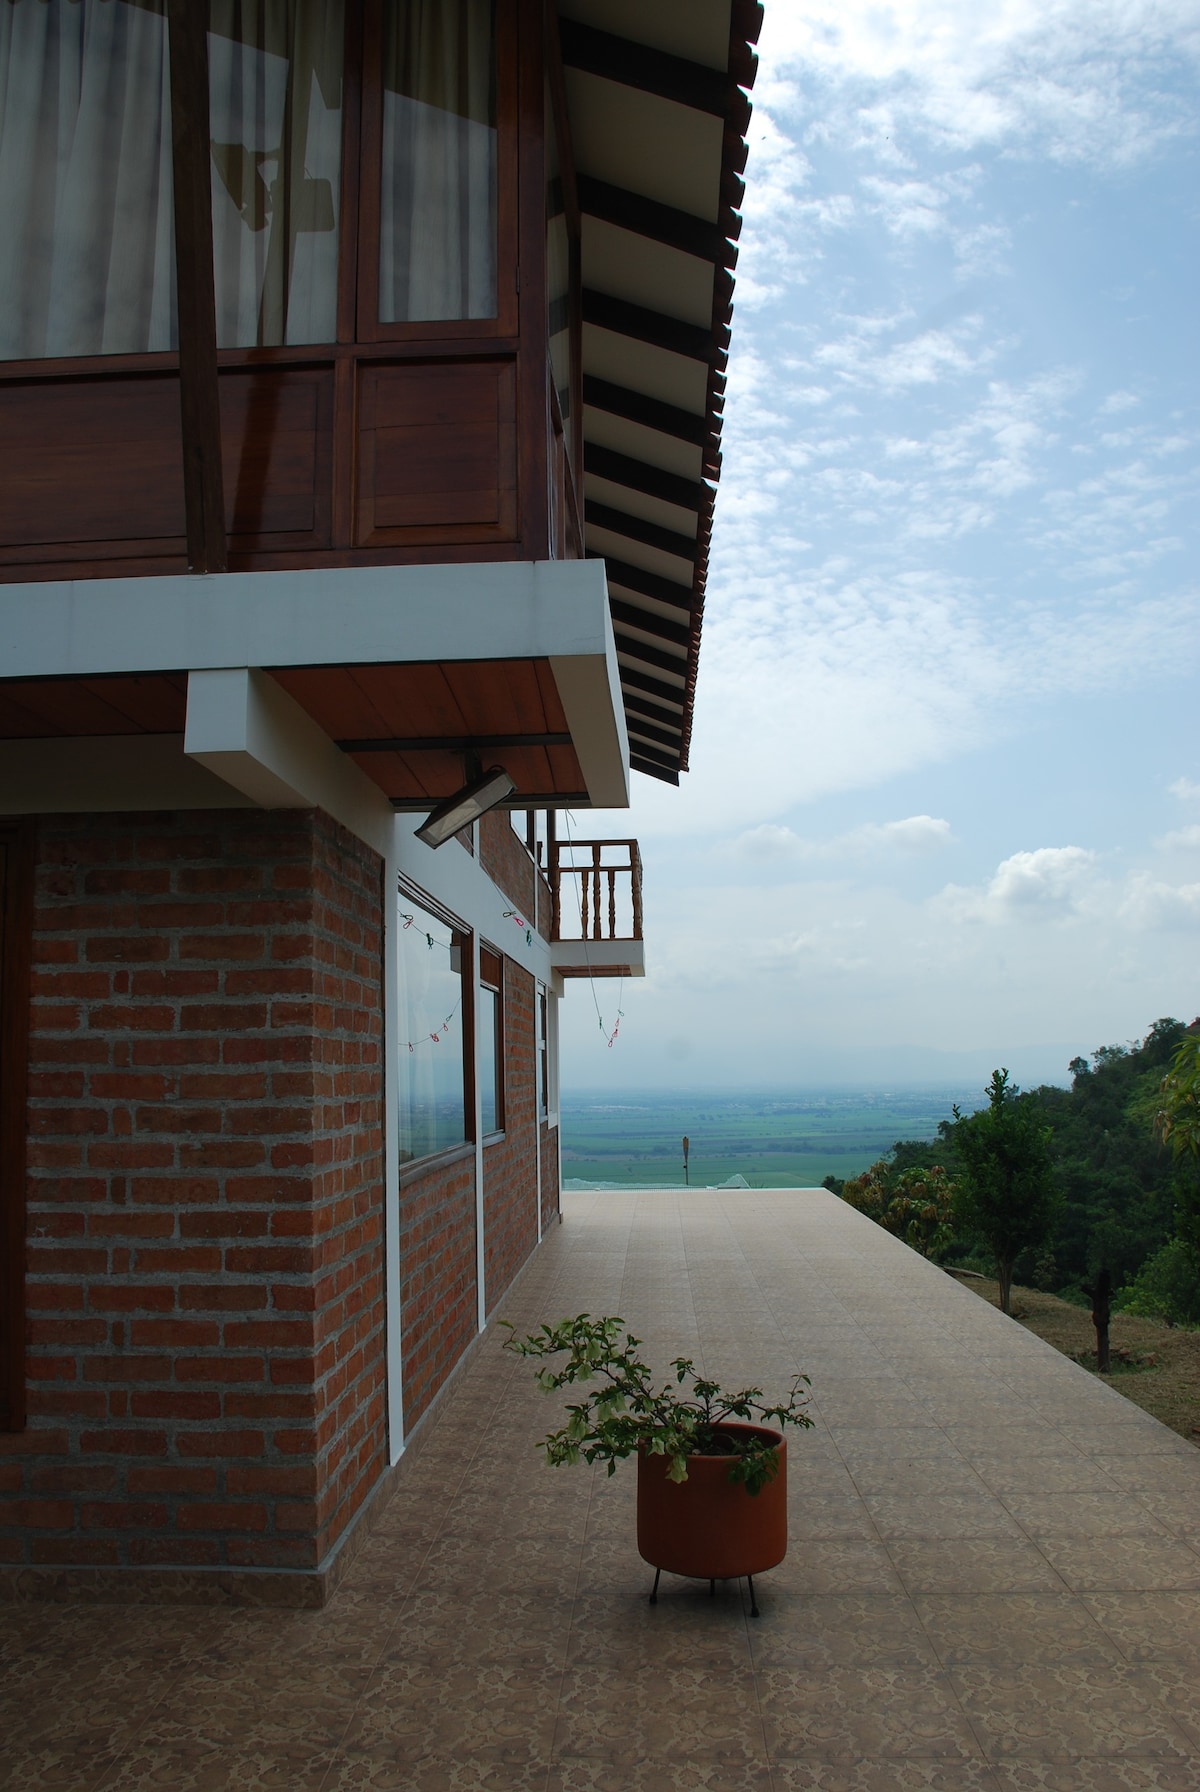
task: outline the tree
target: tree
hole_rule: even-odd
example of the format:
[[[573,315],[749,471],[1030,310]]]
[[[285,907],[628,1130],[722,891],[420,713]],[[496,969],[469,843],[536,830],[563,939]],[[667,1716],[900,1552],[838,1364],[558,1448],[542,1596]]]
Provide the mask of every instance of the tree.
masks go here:
[[[1162,1141],[1169,1144],[1175,1158],[1200,1157],[1200,1032],[1189,1031],[1173,1055],[1170,1066],[1160,1085],[1158,1107],[1155,1117],[1155,1131]]]
[[[857,1177],[844,1183],[840,1195],[849,1204],[927,1258],[936,1256],[950,1243],[952,1208],[956,1188],[942,1165],[907,1169],[897,1173],[885,1158]]]
[[[986,1091],[989,1106],[965,1118],[955,1107],[954,1141],[961,1169],[956,1202],[956,1217],[980,1234],[994,1257],[1000,1288],[1001,1310],[1010,1314],[1013,1267],[1021,1252],[1044,1242],[1060,1205],[1051,1154],[1051,1129],[1045,1122],[1039,1106],[1010,1084],[1007,1069],[997,1069]]]

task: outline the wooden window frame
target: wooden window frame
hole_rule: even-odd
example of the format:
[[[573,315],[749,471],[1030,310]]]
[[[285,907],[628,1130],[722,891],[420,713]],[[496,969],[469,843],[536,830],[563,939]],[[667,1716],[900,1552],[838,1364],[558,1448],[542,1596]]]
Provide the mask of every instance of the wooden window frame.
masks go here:
[[[502,1136],[506,1130],[505,1029],[504,972],[504,955],[481,941],[479,952],[479,985],[495,996],[495,1078],[496,1126],[482,1135],[486,1143]]]
[[[344,258],[357,263],[357,310],[354,339],[360,344],[494,341],[517,337],[519,300],[518,277],[518,0],[496,0],[497,242],[496,246],[497,314],[491,318],[417,320],[385,323],[379,319],[379,275],[383,93],[382,64],[383,0],[364,0],[361,46],[361,122],[356,161],[360,185],[354,252]]]
[[[26,1421],[26,1156],[29,1029],[33,907],[33,823],[22,820],[0,820],[0,1024],[0,1432],[23,1431]]]

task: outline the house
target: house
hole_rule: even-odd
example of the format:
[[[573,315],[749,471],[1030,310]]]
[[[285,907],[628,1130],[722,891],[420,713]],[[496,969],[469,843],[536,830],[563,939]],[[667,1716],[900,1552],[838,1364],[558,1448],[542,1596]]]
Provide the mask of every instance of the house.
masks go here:
[[[0,1064],[0,1575],[7,1592],[320,1602],[406,1445],[558,1210],[557,1015],[566,979],[641,973],[641,887],[637,844],[567,838],[562,812],[628,805],[631,769],[675,783],[686,766],[720,425],[758,5],[746,0],[296,0],[287,7],[178,0],[12,0],[0,26],[0,870],[3,880]]]

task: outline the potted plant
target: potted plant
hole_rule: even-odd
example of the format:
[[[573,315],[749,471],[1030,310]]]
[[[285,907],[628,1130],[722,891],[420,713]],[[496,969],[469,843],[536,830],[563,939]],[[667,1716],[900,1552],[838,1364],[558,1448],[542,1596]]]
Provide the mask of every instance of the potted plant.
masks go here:
[[[796,1376],[786,1401],[770,1405],[756,1386],[727,1393],[715,1382],[697,1374],[691,1359],[673,1359],[674,1378],[658,1384],[638,1352],[641,1343],[616,1316],[593,1318],[585,1313],[521,1338],[506,1321],[505,1348],[530,1359],[566,1358],[562,1366],[540,1368],[536,1379],[546,1393],[588,1383],[581,1400],[568,1406],[566,1423],[543,1439],[546,1458],[553,1465],[606,1460],[610,1476],[620,1459],[638,1456],[637,1535],[639,1553],[656,1571],[650,1602],[655,1604],[662,1571],[709,1580],[746,1577],[754,1616],[758,1615],[752,1576],[780,1563],[787,1549],[785,1426],[810,1427],[813,1421],[806,1411],[808,1376]]]

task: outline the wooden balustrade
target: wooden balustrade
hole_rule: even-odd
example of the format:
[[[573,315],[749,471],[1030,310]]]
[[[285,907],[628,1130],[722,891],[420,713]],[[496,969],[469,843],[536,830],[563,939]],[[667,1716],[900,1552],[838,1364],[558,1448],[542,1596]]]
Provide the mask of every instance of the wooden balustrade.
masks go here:
[[[549,879],[552,895],[552,940],[642,940],[642,862],[637,840],[596,840],[567,842],[551,841],[549,855]],[[628,913],[630,930],[619,931],[618,906]],[[618,900],[628,888],[628,903]]]

